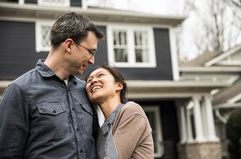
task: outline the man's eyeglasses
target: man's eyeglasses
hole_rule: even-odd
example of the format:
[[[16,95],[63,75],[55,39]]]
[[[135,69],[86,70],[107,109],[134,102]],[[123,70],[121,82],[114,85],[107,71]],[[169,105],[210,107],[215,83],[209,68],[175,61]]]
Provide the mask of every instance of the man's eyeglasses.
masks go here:
[[[95,53],[95,51],[93,51],[80,44],[77,43],[75,43],[88,51],[90,56],[93,57],[94,57]]]

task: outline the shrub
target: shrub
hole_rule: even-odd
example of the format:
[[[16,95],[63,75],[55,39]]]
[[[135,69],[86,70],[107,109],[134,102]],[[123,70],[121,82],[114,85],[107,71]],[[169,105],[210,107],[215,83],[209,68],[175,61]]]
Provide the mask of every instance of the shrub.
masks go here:
[[[241,109],[232,113],[229,118],[226,125],[226,134],[228,141],[228,150],[230,159],[241,159]]]

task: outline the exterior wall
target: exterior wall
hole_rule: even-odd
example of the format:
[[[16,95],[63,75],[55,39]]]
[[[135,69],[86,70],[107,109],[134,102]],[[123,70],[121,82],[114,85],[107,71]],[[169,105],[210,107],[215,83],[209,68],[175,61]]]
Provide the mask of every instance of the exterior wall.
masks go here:
[[[9,80],[14,79],[25,72],[33,68],[39,58],[43,59],[47,56],[47,52],[43,52],[37,53],[35,47],[36,43],[35,34],[35,22],[24,22],[4,21],[0,21],[0,32],[3,37],[0,41],[2,45],[2,49],[0,54],[2,61],[0,65],[1,80]],[[156,28],[154,32],[157,67],[155,68],[119,68],[122,73],[123,73],[127,80],[173,80],[172,71],[170,51],[169,36],[168,29],[164,29]],[[95,58],[96,59],[96,65],[108,64],[107,41],[106,39],[99,44],[98,51]],[[106,26],[100,26],[100,29],[106,34]],[[80,77],[85,77],[85,74]],[[88,72],[85,73],[88,74]]]
[[[0,80],[11,80],[16,78],[34,67],[37,61],[37,59],[41,58],[46,57],[47,53],[36,53],[35,48],[35,24],[32,22],[22,22],[4,21],[0,21],[0,31],[1,39],[0,37],[1,50],[0,55],[1,59],[0,68]]]

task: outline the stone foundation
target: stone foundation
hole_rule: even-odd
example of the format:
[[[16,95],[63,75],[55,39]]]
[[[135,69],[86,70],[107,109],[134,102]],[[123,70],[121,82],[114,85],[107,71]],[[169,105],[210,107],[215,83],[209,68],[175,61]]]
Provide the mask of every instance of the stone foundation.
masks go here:
[[[221,159],[221,149],[220,142],[203,142],[201,143],[197,143],[179,144],[178,147],[178,151],[179,159]]]

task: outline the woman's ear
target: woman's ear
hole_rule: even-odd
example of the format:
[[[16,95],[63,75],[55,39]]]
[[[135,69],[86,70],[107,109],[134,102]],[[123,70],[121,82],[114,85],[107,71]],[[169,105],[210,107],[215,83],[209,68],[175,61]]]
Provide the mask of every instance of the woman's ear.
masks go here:
[[[119,82],[116,82],[116,91],[121,91],[123,88],[123,84]]]

